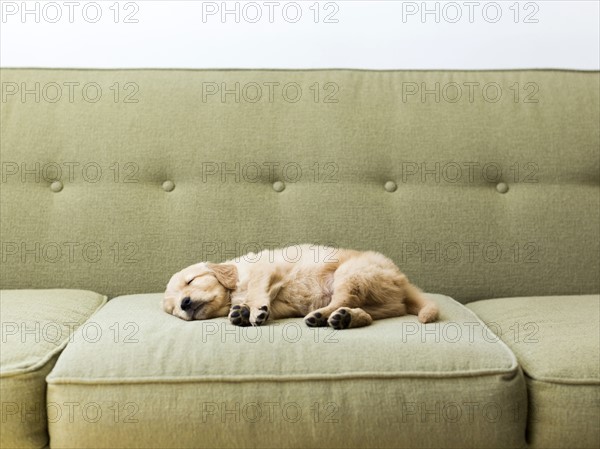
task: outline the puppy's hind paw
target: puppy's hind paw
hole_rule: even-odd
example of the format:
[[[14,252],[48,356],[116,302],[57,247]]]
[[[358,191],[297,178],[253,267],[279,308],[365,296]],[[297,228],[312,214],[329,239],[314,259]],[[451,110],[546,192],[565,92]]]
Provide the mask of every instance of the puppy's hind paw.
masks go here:
[[[327,326],[327,317],[324,316],[321,312],[315,311],[306,316],[303,321],[310,327],[323,327]]]
[[[345,329],[349,327],[352,319],[350,308],[343,307],[336,310],[329,318],[328,323],[332,328],[337,329]]]
[[[371,324],[373,320],[369,314],[360,308],[339,307],[329,318],[328,323],[332,328],[339,330],[339,329],[356,328],[367,326]]]

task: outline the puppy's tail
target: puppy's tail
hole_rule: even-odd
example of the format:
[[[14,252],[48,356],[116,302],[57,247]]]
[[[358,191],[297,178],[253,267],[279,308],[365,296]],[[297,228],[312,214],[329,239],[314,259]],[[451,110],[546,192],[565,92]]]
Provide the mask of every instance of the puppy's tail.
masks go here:
[[[407,307],[407,312],[410,314],[417,315],[420,322],[423,323],[427,323],[436,321],[439,315],[439,310],[436,304],[425,296],[420,289],[409,283],[406,287],[406,298],[405,302]]]

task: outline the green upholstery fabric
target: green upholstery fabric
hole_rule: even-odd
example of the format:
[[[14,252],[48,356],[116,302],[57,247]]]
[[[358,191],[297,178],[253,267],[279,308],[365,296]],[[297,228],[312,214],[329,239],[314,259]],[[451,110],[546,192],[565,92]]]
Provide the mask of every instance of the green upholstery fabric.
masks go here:
[[[0,317],[2,332],[2,345],[0,353],[0,394],[2,401],[0,448],[42,448],[48,444],[46,412],[46,385],[45,378],[54,365],[58,356],[72,336],[74,330],[84,322],[99,308],[106,302],[106,297],[89,291],[71,290],[26,290],[16,291],[6,290],[0,292]]]
[[[600,296],[596,295],[579,296],[536,297],[526,298],[507,298],[479,301],[469,304],[470,308],[494,330],[515,353],[526,375],[529,395],[528,440],[532,448],[596,448],[600,446]]]
[[[367,71],[345,70],[55,70],[3,69],[1,115],[3,179],[1,192],[2,288],[70,287],[92,289],[112,296],[163,290],[172,272],[204,259],[218,261],[264,247],[310,242],[381,251],[393,258],[415,283],[427,291],[445,292],[461,302],[488,297],[600,292],[599,276],[599,76],[598,72],[545,71]],[[398,188],[391,193],[383,187],[391,180]],[[284,181],[282,192],[273,190],[274,181]],[[254,102],[257,84],[263,96]],[[224,87],[234,93],[212,93]],[[64,186],[51,185],[59,177]],[[297,86],[303,93],[295,102]]]
[[[57,403],[78,402],[79,408],[72,422],[67,419],[50,420],[49,429],[53,448],[164,447],[378,447],[458,447],[523,447],[525,443],[525,418],[515,419],[515,412],[526,409],[526,393],[523,375],[512,353],[467,309],[447,296],[431,295],[441,308],[441,322],[422,325],[412,316],[377,321],[369,327],[336,332],[329,328],[310,329],[299,319],[277,321],[260,328],[235,328],[224,319],[185,322],[161,311],[159,294],[123,296],[111,300],[93,319],[102,328],[102,338],[92,343],[80,331],[66,348],[48,379],[48,402]],[[122,329],[131,326],[115,339],[115,323]]]

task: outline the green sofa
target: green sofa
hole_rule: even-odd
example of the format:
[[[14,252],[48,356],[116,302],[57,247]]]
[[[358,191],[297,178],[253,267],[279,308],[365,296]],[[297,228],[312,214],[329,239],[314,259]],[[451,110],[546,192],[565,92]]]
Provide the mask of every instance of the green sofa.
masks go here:
[[[600,73],[552,70],[490,71],[235,70],[99,70],[1,69],[1,295],[2,345],[0,369],[2,448],[269,448],[597,448],[600,444],[600,91]],[[186,323],[160,310],[161,293],[173,272],[201,260],[219,261],[267,247],[280,247],[307,242],[380,251],[392,258],[440,306],[440,321],[422,326],[413,316],[377,321],[365,328],[340,331],[307,328],[299,318],[272,322],[261,328],[237,328],[222,319]]]

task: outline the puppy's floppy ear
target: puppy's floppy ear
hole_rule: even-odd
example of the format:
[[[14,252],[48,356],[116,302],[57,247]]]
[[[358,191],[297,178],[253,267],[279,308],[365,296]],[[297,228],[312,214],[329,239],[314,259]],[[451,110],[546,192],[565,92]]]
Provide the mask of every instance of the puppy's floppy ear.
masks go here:
[[[232,264],[214,264],[210,263],[206,265],[213,271],[218,281],[226,288],[231,290],[235,290],[238,278],[238,274],[236,266]]]

